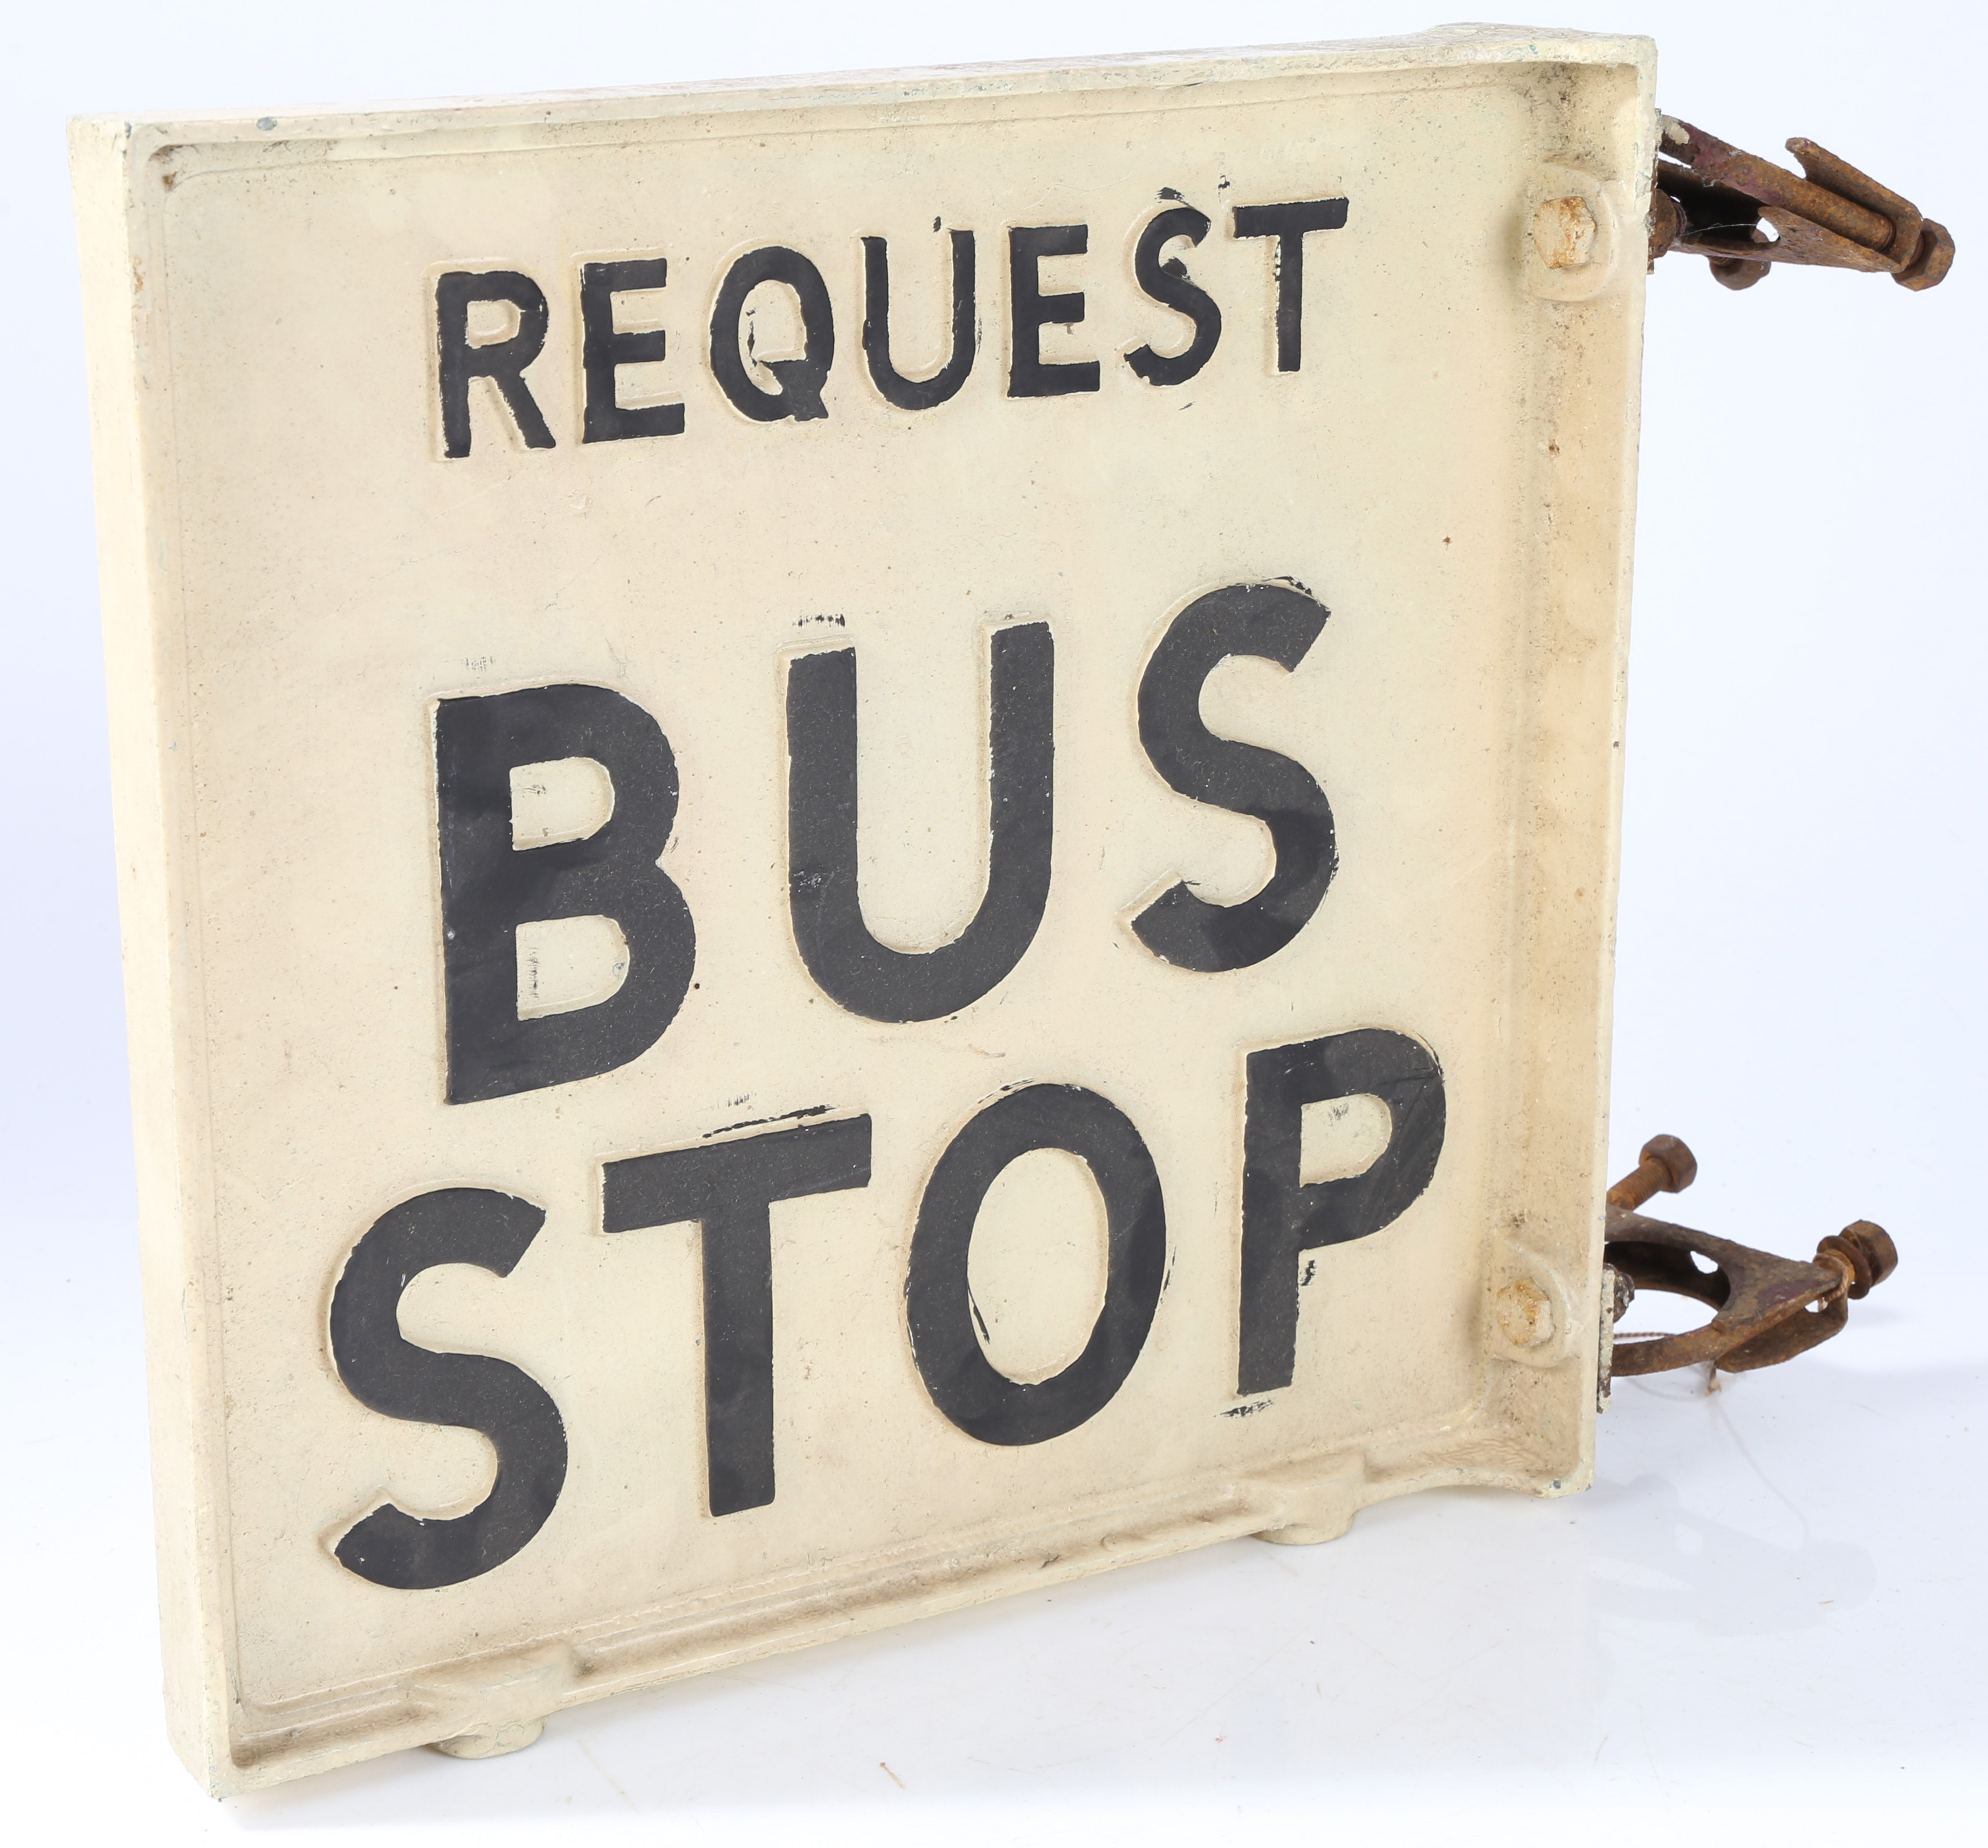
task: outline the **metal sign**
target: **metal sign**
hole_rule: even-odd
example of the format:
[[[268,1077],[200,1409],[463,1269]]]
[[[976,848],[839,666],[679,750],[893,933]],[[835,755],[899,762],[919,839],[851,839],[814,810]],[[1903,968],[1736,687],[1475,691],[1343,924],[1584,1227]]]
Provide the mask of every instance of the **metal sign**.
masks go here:
[[[1441,1482],[1577,1489],[1591,1457],[1620,696],[1652,107],[1647,40],[1461,27],[1404,41],[339,113],[79,123],[75,140],[93,345],[172,1727],[196,1775],[228,1792],[431,1741],[472,1755],[519,1744],[563,1705],[1229,1536],[1329,1538],[1364,1504]]]

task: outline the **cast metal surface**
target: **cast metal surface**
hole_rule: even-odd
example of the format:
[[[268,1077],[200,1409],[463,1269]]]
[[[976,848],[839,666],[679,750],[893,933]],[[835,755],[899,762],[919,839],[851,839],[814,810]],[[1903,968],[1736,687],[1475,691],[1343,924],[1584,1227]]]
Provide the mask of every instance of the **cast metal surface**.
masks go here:
[[[1672,251],[1705,256],[1718,281],[1734,289],[1750,287],[1776,262],[1834,267],[1888,275],[1902,286],[1917,291],[1933,287],[1945,277],[1954,259],[1954,241],[1944,226],[1924,217],[1915,205],[1811,140],[1796,137],[1785,144],[1802,166],[1804,178],[1726,143],[1689,124],[1662,117],[1660,152],[1655,168],[1649,218],[1651,262]]]
[[[1862,1298],[1896,1268],[1897,1251],[1883,1227],[1861,1220],[1821,1241],[1812,1261],[1785,1258],[1641,1213],[1636,1210],[1658,1192],[1679,1192],[1696,1176],[1696,1160],[1681,1140],[1665,1135],[1645,1144],[1638,1167],[1608,1190],[1605,1257],[1613,1293],[1611,1319],[1618,1321],[1639,1289],[1680,1295],[1716,1309],[1712,1320],[1699,1328],[1675,1334],[1614,1333],[1611,1370],[1614,1376],[1653,1373],[1700,1363],[1732,1373],[1780,1363],[1828,1340],[1846,1325],[1848,1301]]]

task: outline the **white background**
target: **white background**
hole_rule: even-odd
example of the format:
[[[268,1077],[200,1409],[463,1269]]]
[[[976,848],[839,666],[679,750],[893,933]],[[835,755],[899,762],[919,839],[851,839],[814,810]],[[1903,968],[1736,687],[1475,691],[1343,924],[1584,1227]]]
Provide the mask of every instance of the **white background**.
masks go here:
[[[1294,1827],[1322,1840],[1652,1838],[1696,1826],[1776,1840],[1978,1840],[1988,1677],[1982,1549],[1988,1268],[1982,1236],[1983,646],[1979,550],[1983,407],[1977,126],[1988,36],[1978,5],[1602,0],[1551,22],[1656,35],[1664,107],[1762,154],[1805,133],[1909,194],[1957,234],[1954,279],[1920,296],[1876,278],[1785,271],[1733,296],[1683,257],[1663,262],[1651,285],[1615,1062],[1616,1168],[1660,1129],[1692,1142],[1703,1175],[1678,1217],[1794,1254],[1858,1216],[1892,1229],[1903,1266],[1829,1349],[1707,1396],[1702,1373],[1624,1385],[1601,1430],[1598,1487],[1567,1502],[1443,1492],[1371,1511],[1325,1548],[1244,1543],[560,1717],[529,1752],[477,1765],[415,1752],[222,1805],[200,1796],[165,1747],[158,1698],[128,1139],[82,355],[61,124],[72,113],[340,102],[1375,35],[1432,24],[1433,1],[1015,0],[985,12],[875,1],[694,8],[661,0],[347,0],[326,5],[39,2],[0,23],[6,439],[0,446],[0,616],[10,715],[0,947],[0,1582],[5,1592],[0,1814],[20,1841],[281,1840],[379,1844],[471,1832],[479,1840],[1056,1840],[1133,1832],[1171,1841]]]

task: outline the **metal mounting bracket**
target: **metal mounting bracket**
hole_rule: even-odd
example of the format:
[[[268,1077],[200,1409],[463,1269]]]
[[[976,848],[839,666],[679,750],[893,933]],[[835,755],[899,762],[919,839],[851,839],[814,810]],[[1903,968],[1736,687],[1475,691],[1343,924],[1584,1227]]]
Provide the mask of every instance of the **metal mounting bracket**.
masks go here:
[[[1645,1144],[1638,1167],[1610,1189],[1607,1198],[1604,1289],[1604,1374],[1617,1376],[1652,1373],[1704,1362],[1716,1371],[1735,1372],[1779,1364],[1831,1338],[1846,1325],[1849,1301],[1861,1298],[1896,1269],[1896,1247],[1882,1227],[1861,1220],[1820,1241],[1813,1261],[1787,1258],[1645,1215],[1636,1210],[1658,1192],[1680,1192],[1696,1177],[1696,1159],[1679,1139],[1663,1135]],[[1711,1322],[1679,1334],[1622,1335],[1613,1328],[1639,1290],[1675,1294],[1706,1304],[1717,1311]]]
[[[1785,144],[1802,166],[1805,178],[1666,115],[1660,118],[1660,149],[1654,176],[1649,215],[1649,262],[1674,252],[1706,256],[1716,279],[1731,289],[1750,288],[1780,262],[1888,274],[1902,286],[1916,291],[1934,287],[1946,276],[1954,259],[1954,239],[1944,226],[1924,217],[1915,205],[1810,140],[1795,137]]]

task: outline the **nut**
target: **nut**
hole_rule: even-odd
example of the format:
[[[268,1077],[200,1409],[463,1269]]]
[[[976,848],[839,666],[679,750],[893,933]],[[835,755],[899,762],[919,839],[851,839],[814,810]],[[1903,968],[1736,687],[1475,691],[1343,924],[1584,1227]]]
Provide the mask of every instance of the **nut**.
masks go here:
[[[1817,1261],[1835,1258],[1848,1268],[1847,1294],[1853,1299],[1861,1299],[1892,1273],[1898,1261],[1895,1244],[1884,1229],[1872,1222],[1858,1221],[1822,1240],[1817,1247]]]
[[[1524,1349],[1536,1348],[1550,1339],[1554,1331],[1551,1301],[1545,1292],[1529,1279],[1520,1278],[1506,1284],[1496,1294],[1494,1307],[1500,1332],[1513,1347]]]
[[[1598,237],[1597,223],[1586,201],[1580,197],[1564,197],[1545,201],[1537,209],[1532,229],[1533,242],[1542,262],[1550,269],[1564,270],[1583,267],[1593,262]]]

